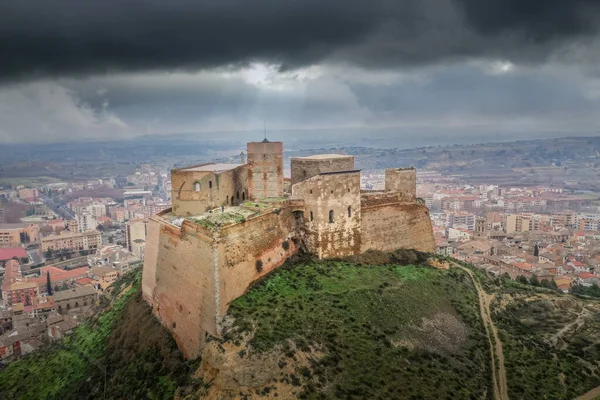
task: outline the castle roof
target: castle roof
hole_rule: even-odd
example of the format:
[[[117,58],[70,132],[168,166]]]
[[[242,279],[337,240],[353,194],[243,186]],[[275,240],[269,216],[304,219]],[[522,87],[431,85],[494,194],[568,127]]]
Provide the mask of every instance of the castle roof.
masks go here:
[[[245,164],[236,164],[214,163],[212,164],[208,164],[183,168],[182,167],[181,171],[207,172],[220,172],[232,170]]]
[[[331,159],[346,158],[355,157],[351,155],[337,154],[317,154],[315,155],[300,157],[293,157],[294,159],[309,160],[320,160]]]

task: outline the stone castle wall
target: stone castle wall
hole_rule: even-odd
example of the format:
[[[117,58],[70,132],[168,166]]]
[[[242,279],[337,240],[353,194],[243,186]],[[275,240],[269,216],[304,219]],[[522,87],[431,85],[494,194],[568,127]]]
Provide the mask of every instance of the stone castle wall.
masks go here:
[[[153,307],[153,312],[161,322],[172,334],[186,358],[194,358],[205,343],[206,333],[216,334],[217,326],[217,309],[214,295],[215,289],[213,247],[212,239],[203,228],[196,232],[196,226],[185,226],[181,229],[164,221],[158,217],[153,217],[148,221],[149,235],[152,245],[145,246],[147,250],[143,274],[143,296]]]
[[[172,189],[171,193],[173,214],[179,216],[188,216],[201,214],[208,209],[218,207],[222,205],[238,205],[248,197],[248,188],[246,182],[246,177],[248,173],[248,169],[245,165],[237,168],[219,173],[204,171],[187,171],[184,169],[178,169],[172,170],[171,175]],[[195,183],[200,183],[200,191],[195,190]]]
[[[283,142],[249,142],[247,146],[248,163],[249,167],[247,175],[247,179],[249,190],[249,195],[251,199],[260,199],[270,197],[279,197],[283,195]]]
[[[323,173],[334,172],[349,171],[354,170],[354,157],[349,155],[333,155],[329,157],[311,158],[313,157],[298,157],[291,158],[291,183],[292,185],[301,181]]]
[[[396,191],[409,201],[414,201],[416,198],[416,170],[413,166],[409,168],[394,168],[385,170],[385,191]]]
[[[225,227],[220,232],[218,240],[219,277],[220,315],[224,315],[231,301],[232,301],[244,294],[251,283],[282,265],[289,256],[297,252],[297,246],[300,242],[301,229],[301,222],[292,211],[292,207],[288,206],[280,209],[279,213],[272,212],[250,219],[243,223]]]
[[[414,203],[410,204],[399,202],[396,203],[366,206],[362,206],[362,216],[361,231],[362,237],[361,252],[373,249],[384,251],[391,251],[401,248],[411,248],[426,252],[435,252],[435,241],[427,207]]]
[[[355,170],[350,172],[328,173],[315,176],[292,185],[292,192],[294,197],[303,198],[305,205],[305,241],[308,251],[314,253],[320,258],[341,257],[360,253],[361,243],[360,172]],[[330,213],[332,213],[332,221],[330,221]]]
[[[206,341],[206,333],[215,336],[220,335],[219,324],[231,301],[242,295],[253,282],[279,266],[291,255],[297,251],[297,245],[300,241],[298,227],[302,225],[292,210],[297,209],[289,205],[272,212],[250,219],[243,223],[225,227],[215,233],[189,221],[184,221],[181,228],[170,224],[159,217],[150,218],[148,225],[149,246],[146,251],[142,284],[144,299],[153,306],[153,312],[165,327],[170,330],[186,358],[195,358]],[[256,264],[259,259],[262,265]]]

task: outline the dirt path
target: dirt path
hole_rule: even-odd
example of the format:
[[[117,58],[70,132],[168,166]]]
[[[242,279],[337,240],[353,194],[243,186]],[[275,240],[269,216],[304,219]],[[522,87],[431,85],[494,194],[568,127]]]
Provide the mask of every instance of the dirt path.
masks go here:
[[[568,332],[569,332],[573,327],[575,331],[582,327],[585,322],[585,318],[589,315],[589,311],[584,307],[578,315],[574,321],[566,325],[560,330],[549,340],[552,345],[557,346],[560,339]]]
[[[588,392],[576,398],[575,400],[592,400],[596,399],[600,397],[600,387],[596,387]]]
[[[497,329],[491,317],[490,304],[495,295],[488,295],[483,289],[479,281],[470,269],[453,263],[454,266],[463,270],[469,275],[473,282],[478,295],[480,306],[480,314],[483,321],[490,346],[490,353],[492,369],[492,373],[494,388],[494,398],[498,400],[508,400],[508,393],[506,375],[502,346],[502,344],[499,338]],[[498,362],[496,364],[496,358]]]

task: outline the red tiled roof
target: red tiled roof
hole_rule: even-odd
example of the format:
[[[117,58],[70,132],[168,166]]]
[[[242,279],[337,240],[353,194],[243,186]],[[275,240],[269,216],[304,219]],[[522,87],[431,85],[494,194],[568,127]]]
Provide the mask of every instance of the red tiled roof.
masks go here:
[[[50,272],[51,281],[53,282],[66,280],[80,278],[87,276],[89,269],[86,267],[77,268],[72,270],[64,270],[51,266],[46,266],[41,268],[41,277],[31,279],[37,282],[41,285],[46,284],[46,276],[47,272]]]
[[[81,285],[85,285],[89,284],[93,282],[93,279],[92,279],[88,277],[86,277],[78,279],[74,282]]]
[[[8,260],[14,257],[20,258],[27,257],[28,257],[27,253],[25,249],[21,247],[17,247],[15,248],[0,248],[0,261]]]
[[[594,278],[598,278],[598,276],[594,274],[590,273],[579,273],[578,276],[583,279]]]

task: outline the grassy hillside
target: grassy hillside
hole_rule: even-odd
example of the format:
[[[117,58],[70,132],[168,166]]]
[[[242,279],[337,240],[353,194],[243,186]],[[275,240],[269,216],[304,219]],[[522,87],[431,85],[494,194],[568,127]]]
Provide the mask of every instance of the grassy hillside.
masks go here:
[[[101,398],[106,394],[106,398],[172,398],[177,387],[187,383],[191,365],[185,362],[168,332],[154,319],[148,306],[140,297],[141,269],[123,276],[115,283],[112,297],[103,300],[102,310],[97,317],[77,327],[74,333],[56,344],[9,364],[5,369],[0,371],[0,398],[23,399],[92,399]],[[105,370],[106,374],[106,393],[105,386]]]
[[[281,348],[280,368],[295,361],[295,352],[306,352],[315,347],[320,355],[309,364],[281,378],[297,387],[295,395],[306,398],[421,398],[452,399],[486,398],[490,391],[490,369],[489,348],[478,312],[478,303],[473,285],[466,273],[460,270],[438,270],[431,267],[408,265],[365,266],[341,261],[308,261],[277,271],[254,287],[243,297],[233,302],[228,313],[234,320],[224,337],[223,344],[241,342],[251,334],[247,347],[239,357],[249,357]]]
[[[168,332],[155,319],[140,294],[141,270],[125,276],[115,284],[113,292],[104,302],[97,317],[81,325],[69,338],[13,363],[0,372],[0,398],[59,399],[170,399],[296,398],[319,399],[492,399],[494,391],[489,341],[480,314],[481,297],[491,306],[492,321],[498,329],[502,350],[505,369],[509,399],[571,399],[600,385],[600,303],[485,275],[481,270],[474,273],[484,291],[477,292],[468,272],[455,266],[448,270],[431,268],[420,253],[401,251],[393,254],[371,253],[351,260],[323,261],[297,258],[255,284],[246,294],[232,303],[224,319],[222,339],[211,338],[199,360],[185,361]]]

